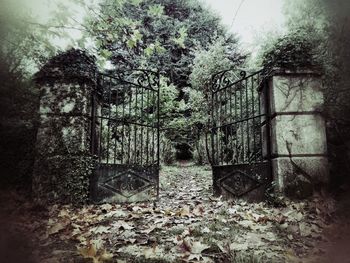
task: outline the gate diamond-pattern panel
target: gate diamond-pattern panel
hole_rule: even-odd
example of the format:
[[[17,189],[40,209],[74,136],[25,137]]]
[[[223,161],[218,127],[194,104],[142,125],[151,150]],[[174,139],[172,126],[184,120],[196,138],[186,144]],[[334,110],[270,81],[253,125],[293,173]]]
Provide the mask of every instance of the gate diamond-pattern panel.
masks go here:
[[[267,92],[264,79],[259,72],[248,75],[244,72],[237,73],[235,70],[227,70],[215,74],[212,78],[211,122],[211,137],[213,180],[213,189],[215,195],[221,195],[226,198],[239,197],[246,197],[247,199],[256,200],[262,199],[265,189],[271,178],[271,173],[269,147],[269,115],[267,105]],[[264,96],[261,95],[265,92]]]
[[[110,190],[127,198],[129,198],[134,195],[140,192],[144,189],[146,189],[152,185],[152,182],[145,178],[144,178],[131,170],[132,169],[129,169],[125,171],[120,173],[116,173],[116,175],[112,177],[101,183],[100,187],[104,187]]]
[[[98,203],[105,202],[130,202],[152,200],[158,197],[159,171],[159,139],[160,135],[159,124],[159,73],[147,70],[138,69],[122,72],[116,72],[100,75],[99,92],[93,95],[93,110],[91,151],[96,156],[98,163],[93,176],[92,183],[91,196],[93,201]]]
[[[245,173],[238,170],[236,172],[236,170],[232,173],[231,173],[224,177],[219,180],[219,185],[227,191],[229,192],[233,195],[239,197],[250,191],[251,191],[259,185],[259,182]]]

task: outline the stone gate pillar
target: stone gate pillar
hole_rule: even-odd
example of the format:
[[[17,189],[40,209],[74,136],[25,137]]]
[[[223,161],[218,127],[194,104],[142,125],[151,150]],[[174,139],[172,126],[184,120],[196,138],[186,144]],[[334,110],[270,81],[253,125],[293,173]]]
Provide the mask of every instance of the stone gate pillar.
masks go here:
[[[327,151],[325,119],[322,114],[324,103],[324,98],[322,90],[322,86],[321,75],[316,72],[303,70],[299,71],[275,70],[272,75],[269,81],[269,96],[271,116],[271,151],[273,176],[278,190],[288,197],[297,198],[304,198],[310,196],[315,190],[328,182],[328,170]]]
[[[40,90],[40,122],[37,136],[35,165],[34,165],[32,189],[35,200],[43,204],[58,202],[63,203],[83,203],[88,200],[90,175],[94,166],[91,154],[91,138],[92,94],[96,86],[97,71],[94,57],[88,55],[82,51],[73,49],[52,58],[35,76],[35,81],[38,85]]]

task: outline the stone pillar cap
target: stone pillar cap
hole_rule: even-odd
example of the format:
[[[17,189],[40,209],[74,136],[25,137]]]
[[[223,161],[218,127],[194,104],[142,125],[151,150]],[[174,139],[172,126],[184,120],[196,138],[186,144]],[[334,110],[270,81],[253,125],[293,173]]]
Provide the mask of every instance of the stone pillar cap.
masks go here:
[[[63,52],[53,57],[43,66],[41,70],[36,73],[33,78],[35,82],[39,83],[62,82],[70,82],[74,81],[83,82],[91,82],[96,84],[97,79],[97,75],[96,58],[85,51],[73,48],[65,52]]]
[[[273,67],[269,73],[270,76],[283,75],[310,75],[321,76],[322,74],[322,73],[321,69],[317,68],[297,68],[293,69],[287,68],[283,68],[275,67],[274,69]]]

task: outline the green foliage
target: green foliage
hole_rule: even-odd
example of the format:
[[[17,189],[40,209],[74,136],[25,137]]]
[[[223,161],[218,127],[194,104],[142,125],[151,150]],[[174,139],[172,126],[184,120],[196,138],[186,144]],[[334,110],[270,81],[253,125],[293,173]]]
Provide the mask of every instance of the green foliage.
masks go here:
[[[160,82],[160,118],[162,122],[162,126],[167,126],[169,122],[170,122],[175,118],[179,117],[179,111],[181,108],[181,101],[178,101],[177,99],[179,95],[179,91],[175,88],[177,87],[171,83],[170,84],[168,79],[164,77],[161,77]]]
[[[321,66],[317,59],[318,59],[316,55],[317,45],[316,39],[315,39],[302,29],[300,28],[284,36],[277,39],[270,49],[265,52],[263,56],[263,65],[265,69],[270,69],[276,67],[287,69],[292,69],[305,68],[310,69]]]
[[[303,1],[300,0],[291,2],[285,4],[288,29],[292,33],[297,30],[303,33],[306,39],[314,45],[314,55],[322,68],[324,75],[325,90],[327,107],[327,112],[332,118],[349,119],[350,113],[350,109],[348,105],[350,94],[348,87],[350,84],[350,56],[348,50],[350,39],[350,25],[349,14],[350,6],[348,1],[344,0],[335,1],[317,0]]]
[[[208,114],[211,103],[211,84],[212,76],[220,71],[236,67],[243,63],[245,56],[236,56],[236,50],[232,50],[232,46],[222,38],[220,38],[207,49],[198,49],[195,53],[194,63],[190,79],[193,88],[188,88],[189,100],[189,105],[191,105],[191,115],[188,123],[192,128],[192,136],[194,139],[194,155],[195,161],[199,164],[208,163],[209,147],[208,143],[205,139],[208,135],[209,131],[208,122],[209,118]]]
[[[220,71],[228,69],[237,66],[243,62],[245,56],[237,56],[236,51],[232,51],[231,48],[230,43],[228,43],[222,38],[220,38],[216,41],[206,49],[202,48],[197,50],[194,54],[195,55],[193,68],[190,77],[191,84],[194,89],[201,90],[207,93],[211,87],[211,83],[210,83],[212,75]]]
[[[207,148],[210,148],[209,143],[210,145],[210,142],[206,136],[207,135],[201,135],[195,142],[195,147],[193,153],[193,159],[196,164],[199,165],[209,164],[209,160],[208,156],[209,152],[208,153]]]
[[[187,28],[185,27],[181,27],[178,32],[178,35],[180,35],[172,40],[181,48],[183,49],[187,48],[185,46],[185,41],[188,35],[187,32]]]
[[[146,67],[161,69],[174,85],[181,88],[189,85],[188,78],[193,60],[192,50],[197,47],[207,47],[220,36],[225,38],[227,43],[232,45],[234,51],[238,41],[231,35],[227,33],[225,29],[220,23],[220,19],[209,10],[205,8],[196,0],[185,1],[181,0],[172,1],[148,0],[141,1],[136,5],[120,0],[104,0],[100,5],[100,13],[91,12],[86,22],[86,27],[90,28],[89,35],[95,40],[98,50],[109,50],[114,54],[109,58],[117,67],[138,67],[146,63]]]
[[[244,61],[244,56],[237,57],[231,49],[230,44],[226,43],[224,39],[219,39],[210,46],[209,46],[208,50],[202,49],[197,50],[195,53],[194,63],[190,79],[192,86],[189,90],[189,103],[191,106],[191,117],[193,124],[201,124],[201,127],[205,125],[208,119],[208,106],[210,105],[211,91],[211,79],[214,74],[226,69],[237,67]]]
[[[150,6],[147,12],[147,16],[148,15],[151,17],[161,17],[164,13],[164,6],[163,6],[160,4],[156,4],[151,6]]]
[[[36,129],[38,94],[33,88],[29,81],[21,79],[20,75],[14,73],[10,73],[11,71],[7,64],[0,64],[0,78],[2,82],[0,89],[0,138],[0,159],[1,157],[0,167],[2,174],[0,181],[1,187],[8,187],[19,186],[27,189],[30,188],[31,178],[31,173],[33,168],[34,154],[34,148],[36,136]]]
[[[313,0],[307,1],[298,0],[294,1],[285,1],[285,10],[289,34],[292,35],[296,33],[312,47],[312,54],[313,58],[323,71],[324,77],[325,95],[328,116],[335,119],[344,119],[349,120],[350,112],[350,108],[348,102],[350,97],[350,93],[348,88],[350,84],[350,56],[348,50],[350,42],[350,24],[349,16],[350,6],[348,1],[344,0],[335,1],[319,0]]]
[[[74,21],[71,19],[72,14],[69,8],[62,4],[62,1],[56,1],[50,4],[53,11],[43,19],[38,13],[33,11],[38,7],[24,0],[6,0],[1,3],[0,16],[0,60],[9,67],[10,72],[20,78],[29,78],[33,72],[37,71],[46,61],[58,51],[59,47],[53,43],[64,42],[74,44],[67,30],[72,29]],[[70,3],[72,8],[77,0],[74,0]],[[20,6],[23,8],[18,8]]]
[[[52,2],[54,12],[41,24],[42,18],[34,15],[32,1],[16,0],[6,0],[1,2],[0,15],[0,78],[2,82],[0,89],[0,131],[2,140],[0,144],[1,158],[0,168],[2,172],[1,181],[1,186],[21,186],[31,188],[31,175],[33,168],[34,151],[36,138],[37,115],[39,96],[38,91],[30,80],[33,72],[37,71],[47,60],[51,56],[56,53],[57,48],[53,43],[56,38],[67,39],[66,29],[69,25],[68,17],[72,14],[58,1]]]
[[[175,163],[176,159],[176,150],[172,141],[168,139],[163,135],[162,137],[161,144],[162,145],[161,150],[160,156],[161,158],[161,162],[165,164],[166,165],[171,165]]]

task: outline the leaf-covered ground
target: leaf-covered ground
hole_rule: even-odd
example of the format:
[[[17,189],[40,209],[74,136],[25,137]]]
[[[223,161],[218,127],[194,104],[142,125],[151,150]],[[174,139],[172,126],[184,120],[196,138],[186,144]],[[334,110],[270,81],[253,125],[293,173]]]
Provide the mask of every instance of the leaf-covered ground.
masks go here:
[[[160,198],[158,202],[152,203],[89,205],[79,208],[64,206],[39,207],[15,193],[4,193],[2,197],[1,224],[0,253],[8,258],[5,262],[44,262],[49,263],[66,262],[238,262],[317,262],[324,257],[326,247],[318,244],[327,243],[323,230],[337,226],[334,215],[335,207],[332,199],[318,198],[302,202],[283,201],[284,206],[276,207],[263,203],[252,204],[241,201],[224,201],[219,198],[213,198],[211,192],[211,171],[209,167],[192,166],[191,164],[182,163],[178,166],[163,167],[160,176]]]

